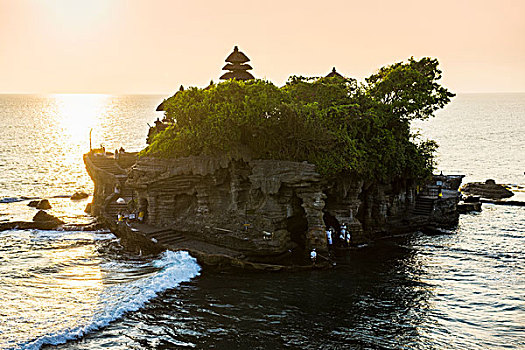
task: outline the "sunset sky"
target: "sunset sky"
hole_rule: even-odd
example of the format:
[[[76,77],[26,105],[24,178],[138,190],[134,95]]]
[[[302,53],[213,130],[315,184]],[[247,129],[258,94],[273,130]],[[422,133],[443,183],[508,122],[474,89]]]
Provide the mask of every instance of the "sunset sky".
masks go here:
[[[446,0],[436,1],[414,0],[383,1],[375,0],[274,1],[160,0],[0,0],[0,93],[139,93],[172,94],[181,85],[206,86],[211,79],[217,82],[226,57],[236,45],[250,57],[254,75],[282,85],[291,74],[311,76],[326,75],[334,65],[343,75],[362,79],[384,65],[413,57],[431,56],[439,59],[443,73],[443,84],[455,92],[525,92],[525,0]]]

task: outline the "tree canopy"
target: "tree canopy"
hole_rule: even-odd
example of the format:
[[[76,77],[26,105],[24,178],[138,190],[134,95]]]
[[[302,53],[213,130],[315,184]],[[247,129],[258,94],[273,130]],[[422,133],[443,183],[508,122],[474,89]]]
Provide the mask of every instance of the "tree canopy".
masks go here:
[[[153,142],[140,154],[173,158],[194,155],[225,156],[235,158],[242,154],[248,154],[255,159],[270,159],[300,161],[307,161],[316,165],[319,172],[328,177],[344,173],[380,180],[403,177],[420,178],[428,176],[433,168],[433,155],[436,145],[433,141],[419,141],[410,132],[409,124],[411,120],[428,118],[438,109],[447,104],[454,95],[436,82],[441,78],[437,59],[425,58],[418,60],[412,59],[384,67],[360,84],[354,79],[338,77],[312,78],[292,76],[282,88],[267,81],[259,80],[240,81],[230,80],[204,89],[192,88],[179,92],[165,102],[165,118],[172,124],[153,138]]]

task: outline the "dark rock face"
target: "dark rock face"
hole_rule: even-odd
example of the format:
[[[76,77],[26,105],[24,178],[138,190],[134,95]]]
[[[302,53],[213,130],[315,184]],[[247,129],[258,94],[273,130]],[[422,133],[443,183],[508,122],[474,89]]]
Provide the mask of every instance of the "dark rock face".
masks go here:
[[[34,200],[29,202],[27,206],[32,207],[43,210],[51,209],[52,207],[47,199],[44,199],[40,200]]]
[[[490,199],[495,199],[497,200],[512,197],[514,194],[509,190],[502,185],[496,184],[494,180],[490,179],[483,183],[479,182],[469,183],[463,186],[462,190],[465,194],[482,197]]]
[[[87,193],[83,192],[77,191],[69,198],[72,200],[79,200],[84,199],[90,196]]]
[[[41,210],[37,212],[37,213],[33,218],[34,223],[35,222],[47,222],[52,223],[56,226],[63,224],[64,224],[64,222],[54,216],[49,214],[42,210]]]
[[[29,202],[28,205],[30,207],[34,207],[35,209],[38,205],[40,201],[38,200],[33,200]]]
[[[167,227],[196,236],[201,239],[255,256],[280,254],[296,247],[307,249],[317,248],[321,252],[327,249],[325,229],[328,225],[337,228],[344,223],[351,234],[353,243],[362,243],[385,231],[387,227],[407,216],[415,202],[415,185],[405,182],[385,184],[367,183],[363,180],[344,177],[329,183],[318,174],[312,164],[295,162],[266,160],[232,161],[207,157],[190,157],[171,160],[144,158],[139,159],[128,175],[126,187],[134,189],[140,209],[146,211],[146,222],[156,226]]]
[[[465,200],[465,202],[458,204],[457,208],[459,213],[463,214],[471,212],[480,212],[482,209],[482,203],[478,201],[479,202],[466,202]]]
[[[451,228],[457,225],[459,221],[459,213],[457,205],[458,205],[459,199],[458,197],[450,197],[438,199],[434,205],[433,211],[431,216],[431,220],[430,224],[434,225],[438,227]]]
[[[119,237],[123,246],[125,246],[128,251],[131,251],[137,254],[149,255],[152,254],[158,254],[163,251],[158,245],[154,244],[151,240],[147,239],[144,235],[136,232],[130,227],[124,224],[119,224]]]
[[[59,225],[52,221],[34,221],[36,222],[28,221],[13,221],[11,222],[0,223],[0,231],[18,229],[30,229],[45,230],[49,230],[56,229]]]

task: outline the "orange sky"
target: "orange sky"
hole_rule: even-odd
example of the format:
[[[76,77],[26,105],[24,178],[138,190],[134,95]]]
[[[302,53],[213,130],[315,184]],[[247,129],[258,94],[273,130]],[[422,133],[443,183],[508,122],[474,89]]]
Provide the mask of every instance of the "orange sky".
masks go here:
[[[254,76],[268,79],[280,85],[291,75],[326,75],[334,65],[340,73],[360,79],[369,75],[382,65],[413,57],[431,56],[439,59],[444,75],[443,83],[454,92],[525,92],[525,0],[415,0],[381,1],[377,0],[315,1],[184,0],[0,0],[0,93],[145,93],[172,94],[181,85],[205,86],[212,79],[217,82],[225,59],[235,44],[251,58]]]

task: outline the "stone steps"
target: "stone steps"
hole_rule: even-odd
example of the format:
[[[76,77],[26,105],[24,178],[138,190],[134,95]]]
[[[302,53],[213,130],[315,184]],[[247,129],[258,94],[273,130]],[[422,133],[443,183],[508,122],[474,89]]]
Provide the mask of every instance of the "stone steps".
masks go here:
[[[434,200],[430,198],[420,197],[416,198],[416,203],[415,207],[412,212],[413,215],[420,215],[429,216],[431,213],[433,208],[433,204]]]
[[[146,235],[149,239],[154,238],[160,243],[167,246],[182,242],[186,240],[186,238],[181,234],[176,232],[176,231],[169,229],[163,229],[165,230],[160,230],[152,232],[146,233]]]
[[[167,246],[182,242],[186,240],[183,236],[174,236],[172,237],[167,239],[159,240],[158,241]]]
[[[124,175],[125,173],[119,166],[116,161],[115,159],[101,156],[97,157],[93,156],[91,160],[94,166],[100,169],[113,174],[116,175]]]

